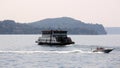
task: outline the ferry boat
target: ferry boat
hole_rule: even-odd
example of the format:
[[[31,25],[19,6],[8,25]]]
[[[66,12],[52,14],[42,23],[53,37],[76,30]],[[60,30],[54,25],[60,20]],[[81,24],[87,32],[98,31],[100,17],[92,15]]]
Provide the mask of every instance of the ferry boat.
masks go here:
[[[68,38],[67,35],[67,31],[59,30],[45,30],[47,31],[42,31],[42,37],[39,37],[37,41],[35,42],[39,44],[37,45],[53,45],[53,46],[57,45],[61,46],[65,45],[74,44],[74,43],[69,36]]]

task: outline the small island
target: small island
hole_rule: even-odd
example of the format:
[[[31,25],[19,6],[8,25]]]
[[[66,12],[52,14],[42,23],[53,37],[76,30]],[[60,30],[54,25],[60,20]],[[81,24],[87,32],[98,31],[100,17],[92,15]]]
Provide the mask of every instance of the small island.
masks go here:
[[[61,17],[59,18],[52,18],[44,19],[39,21],[27,23],[20,23],[16,22],[13,20],[8,20],[0,21],[0,34],[40,34],[41,32],[41,31],[50,29],[55,30],[60,29],[58,30],[63,30],[68,31],[68,34],[73,34],[88,35],[102,35],[107,34],[107,33],[104,28],[102,24],[92,24],[83,22],[69,17]]]

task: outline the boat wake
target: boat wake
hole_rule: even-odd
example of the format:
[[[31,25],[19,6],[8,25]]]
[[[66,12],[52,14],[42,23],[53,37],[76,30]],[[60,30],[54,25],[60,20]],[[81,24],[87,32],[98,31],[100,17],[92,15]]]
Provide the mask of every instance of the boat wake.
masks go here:
[[[0,53],[14,53],[23,54],[27,54],[40,53],[94,53],[91,51],[87,51],[77,50],[73,50],[71,51],[0,51]]]

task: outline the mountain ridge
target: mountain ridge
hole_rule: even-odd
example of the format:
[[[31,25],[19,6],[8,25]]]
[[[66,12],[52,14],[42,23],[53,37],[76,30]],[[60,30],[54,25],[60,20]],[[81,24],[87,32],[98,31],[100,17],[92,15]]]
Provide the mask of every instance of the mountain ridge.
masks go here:
[[[73,18],[67,17],[62,17],[58,18],[49,18],[38,21],[33,22],[29,23],[23,23],[25,24],[19,23],[18,23],[12,20],[8,20],[0,21],[0,34],[37,34],[41,33],[42,30],[49,30],[47,29],[52,30],[56,30],[60,29],[63,30],[67,30],[68,32],[68,34],[75,34],[90,35],[96,35],[107,34],[103,26],[104,25],[98,24],[91,24],[80,21]],[[11,22],[11,26],[10,24]]]

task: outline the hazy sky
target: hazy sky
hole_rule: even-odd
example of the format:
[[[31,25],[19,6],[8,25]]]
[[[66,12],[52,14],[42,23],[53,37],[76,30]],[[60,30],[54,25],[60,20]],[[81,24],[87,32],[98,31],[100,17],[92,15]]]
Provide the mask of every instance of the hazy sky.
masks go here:
[[[107,27],[113,26],[120,27],[120,0],[0,0],[0,20],[9,19],[14,20],[18,22],[31,22],[36,21],[47,18],[51,18],[62,17],[66,16],[67,17],[71,17],[80,20],[84,22],[93,23],[97,23],[102,24]]]

